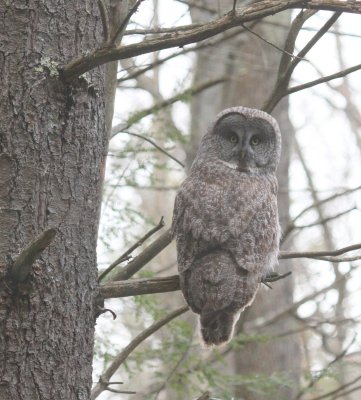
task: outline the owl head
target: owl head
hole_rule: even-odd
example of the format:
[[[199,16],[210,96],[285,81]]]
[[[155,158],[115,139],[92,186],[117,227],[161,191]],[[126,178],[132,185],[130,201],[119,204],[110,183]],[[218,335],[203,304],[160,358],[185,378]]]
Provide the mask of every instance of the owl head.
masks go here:
[[[279,162],[281,147],[281,134],[276,120],[268,114],[260,110],[241,107],[234,107],[222,111],[217,117],[215,121],[210,127],[201,142],[196,161],[216,162],[220,162],[231,168],[242,172],[261,171],[275,171]]]

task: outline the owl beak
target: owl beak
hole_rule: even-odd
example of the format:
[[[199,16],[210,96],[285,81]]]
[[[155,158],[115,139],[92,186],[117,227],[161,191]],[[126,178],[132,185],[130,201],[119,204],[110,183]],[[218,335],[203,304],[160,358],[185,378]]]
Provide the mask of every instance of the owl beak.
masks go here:
[[[243,160],[245,156],[246,152],[246,150],[245,149],[241,149],[239,155],[240,155],[240,159],[242,159]]]

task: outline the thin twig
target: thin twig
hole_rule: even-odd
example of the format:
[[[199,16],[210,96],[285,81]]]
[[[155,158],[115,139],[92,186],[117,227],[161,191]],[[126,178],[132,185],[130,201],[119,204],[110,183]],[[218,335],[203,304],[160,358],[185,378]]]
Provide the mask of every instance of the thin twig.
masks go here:
[[[177,163],[183,168],[185,167],[185,165],[175,157],[168,152],[151,139],[143,135],[132,132],[126,131],[122,131],[125,133],[132,136],[137,137],[146,141],[153,145],[153,146],[161,152],[166,155]]]
[[[305,208],[294,217],[292,223],[293,227],[294,223],[306,213],[311,210],[324,204],[334,200],[339,197],[345,196],[361,189],[361,186],[359,186],[354,188],[348,189],[340,193],[336,193],[328,197],[310,205]],[[286,233],[289,228],[288,227],[282,235],[286,235]]]
[[[312,223],[306,225],[302,225],[294,226],[294,229],[303,229],[312,227],[325,224],[326,223],[336,219],[347,214],[352,211],[357,210],[357,207],[353,207],[347,210],[341,212],[329,217],[325,217]]]
[[[107,382],[109,382],[111,378],[117,370],[125,361],[132,352],[143,342],[154,333],[160,329],[174,319],[179,316],[185,313],[189,308],[188,306],[184,306],[169,314],[164,318],[156,322],[142,332],[133,339],[114,359],[106,370],[101,376],[97,385],[93,389],[91,393],[91,400],[96,399],[100,394],[103,391],[107,388]]]
[[[12,279],[17,282],[22,282],[26,280],[31,271],[34,262],[41,254],[50,244],[53,240],[56,234],[56,229],[51,228],[47,230],[39,235],[37,238],[24,248],[14,262],[11,268],[10,274]]]
[[[359,64],[344,70],[337,73],[332,74],[325,77],[320,78],[313,81],[308,82],[304,84],[298,85],[290,88],[285,92],[284,96],[315,86],[336,79],[341,78],[351,73],[361,69],[361,64]]]
[[[162,216],[158,224],[148,232],[117,259],[106,269],[100,274],[98,279],[99,283],[101,281],[120,263],[127,260],[133,251],[143,244],[146,240],[159,230],[164,227],[164,219]]]
[[[209,81],[199,85],[197,85],[187,89],[181,93],[157,103],[151,107],[139,111],[132,115],[128,120],[113,127],[112,130],[111,138],[115,137],[118,133],[126,131],[132,126],[136,123],[138,123],[141,119],[175,103],[176,102],[181,100],[186,99],[220,83],[224,82],[224,78]]]
[[[253,30],[247,27],[243,24],[240,25],[244,28],[244,29],[252,34],[258,38],[265,43],[269,45],[282,53],[283,53],[287,55],[293,59],[295,58],[299,58],[299,59],[304,61],[308,61],[307,59],[301,58],[298,56],[293,54],[269,41],[261,35],[256,32]]]
[[[138,9],[140,5],[144,0],[137,0],[134,5],[129,11],[127,15],[124,19],[119,27],[115,33],[113,37],[110,41],[110,44],[114,46],[118,38],[126,27],[128,25],[129,21]]]
[[[344,254],[344,253],[356,250],[361,249],[361,243],[357,244],[352,245],[332,251],[307,252],[280,252],[278,258],[281,259],[302,258],[315,258],[327,256],[338,256]]]
[[[356,335],[355,335],[352,340],[347,347],[343,350],[330,362],[328,364],[323,370],[320,374],[317,375],[315,379],[311,380],[307,386],[301,389],[295,398],[295,400],[298,400],[310,389],[321,379],[324,377],[330,367],[337,362],[342,358],[343,358],[351,346],[352,346],[356,339]]]
[[[313,300],[319,296],[338,286],[339,284],[347,279],[356,268],[352,267],[347,273],[343,274],[340,278],[335,280],[332,284],[304,297],[300,300],[292,304],[287,308],[272,316],[267,319],[263,317],[258,318],[249,323],[248,330],[258,332],[262,329],[267,326],[272,325],[281,319],[298,309],[302,304],[306,303],[311,300]]]
[[[103,390],[105,390],[113,393],[122,394],[135,394],[138,393],[134,391],[120,390],[114,389],[107,387]]]

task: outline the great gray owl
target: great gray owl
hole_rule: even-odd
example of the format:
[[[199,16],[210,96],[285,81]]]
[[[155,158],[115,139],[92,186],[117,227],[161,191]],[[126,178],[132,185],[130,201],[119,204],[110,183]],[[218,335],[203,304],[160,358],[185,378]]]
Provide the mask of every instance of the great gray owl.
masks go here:
[[[200,314],[201,334],[206,345],[219,345],[230,340],[234,326],[242,310],[252,303],[261,281],[273,268],[277,261],[280,231],[277,207],[277,183],[275,172],[279,161],[281,148],[281,136],[277,122],[268,114],[259,110],[240,107],[232,107],[221,112],[202,139],[200,146],[189,175],[181,186],[175,201],[172,232],[176,239],[178,265],[181,289],[186,300],[193,312]]]

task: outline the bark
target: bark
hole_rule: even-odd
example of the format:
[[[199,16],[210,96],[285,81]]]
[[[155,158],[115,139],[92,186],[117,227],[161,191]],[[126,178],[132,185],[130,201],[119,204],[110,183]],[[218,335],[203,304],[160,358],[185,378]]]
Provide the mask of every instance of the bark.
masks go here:
[[[1,400],[40,399],[88,399],[91,385],[94,321],[94,302],[97,290],[96,247],[102,180],[107,143],[104,97],[104,67],[97,68],[69,85],[59,80],[57,67],[94,48],[104,40],[97,2],[88,0],[70,0],[66,2],[33,0],[29,2],[13,1],[0,3],[0,70],[2,81],[0,92],[0,302],[0,396]],[[34,264],[30,275],[23,284],[16,284],[9,276],[10,265],[21,249],[47,228],[55,228],[57,232],[55,239]]]
[[[280,56],[279,52],[250,34],[242,34],[233,39],[214,47],[211,51],[201,51],[198,55],[197,67],[194,80],[226,77],[227,83],[210,89],[207,93],[199,95],[192,104],[192,114],[191,139],[188,151],[188,167],[193,159],[201,137],[210,121],[210,116],[214,118],[221,109],[237,105],[259,108],[270,93],[275,80]],[[277,388],[277,398],[291,398],[297,389],[300,360],[299,346],[297,337],[287,337],[279,341],[274,341],[263,344],[248,344],[244,350],[233,356],[235,372],[242,374],[261,374],[270,375],[278,371],[287,375],[293,385],[293,388]],[[293,284],[292,279],[285,279],[274,285],[273,292],[266,289],[260,290],[253,305],[243,313],[240,323],[240,330],[243,321],[271,315],[277,310],[282,310],[292,303]],[[290,137],[289,133],[292,128],[288,116],[288,102],[284,101],[273,113],[280,125],[283,136],[283,150],[278,172],[278,177],[280,190],[279,199],[280,222],[283,227],[287,226],[289,202],[288,191],[288,171],[290,151]],[[282,46],[285,39],[285,31],[260,25],[253,29],[278,46]],[[265,399],[263,395],[252,393],[243,387],[239,387],[235,396],[249,400]],[[193,22],[205,21],[209,16],[206,11],[193,10]],[[276,270],[281,273],[291,269],[288,261],[284,260]],[[277,22],[287,25],[289,21],[289,14],[279,14]],[[283,326],[291,323],[288,319],[276,325],[278,331],[285,330]],[[205,2],[210,8],[217,9],[216,2],[212,0]],[[221,3],[228,11],[232,6],[232,1]],[[267,330],[261,334],[275,333]]]

